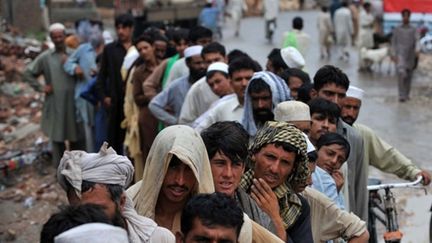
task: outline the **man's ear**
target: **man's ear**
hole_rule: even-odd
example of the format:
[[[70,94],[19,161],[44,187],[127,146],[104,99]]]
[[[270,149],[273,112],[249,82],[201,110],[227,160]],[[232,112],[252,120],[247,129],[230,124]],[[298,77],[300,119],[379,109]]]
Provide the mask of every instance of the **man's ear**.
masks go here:
[[[284,68],[280,68],[276,70],[275,74],[279,76],[279,75],[283,73],[285,69]]]
[[[183,243],[184,241],[184,235],[180,232],[176,232],[175,236],[176,240],[176,243]]]
[[[250,156],[250,161],[251,163],[247,165],[250,166],[252,167],[252,165],[256,164],[255,163],[255,159],[256,160],[255,154],[252,154],[251,158]]]
[[[120,199],[120,207],[121,211],[123,211],[126,203],[126,194],[123,190],[123,192]]]
[[[318,93],[314,88],[310,90],[309,94],[311,99],[313,99],[317,97],[318,95]]]
[[[190,68],[191,57],[187,58],[185,58],[185,63],[188,68]]]

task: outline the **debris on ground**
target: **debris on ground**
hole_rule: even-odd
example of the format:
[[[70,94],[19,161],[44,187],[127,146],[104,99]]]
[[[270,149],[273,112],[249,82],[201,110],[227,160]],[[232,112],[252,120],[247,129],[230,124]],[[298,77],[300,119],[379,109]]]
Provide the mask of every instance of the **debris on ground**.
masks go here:
[[[48,174],[43,176],[39,175],[32,167],[25,167],[13,172],[15,179],[15,183],[13,187],[3,188],[0,192],[0,215],[2,215],[2,220],[0,223],[0,242],[6,241],[23,242],[39,242],[39,237],[40,231],[43,225],[49,218],[52,214],[58,211],[60,207],[67,205],[67,199],[65,194],[58,183],[55,177],[55,169],[51,167]]]
[[[61,205],[66,205],[67,200],[65,194],[58,184],[55,177],[55,169],[51,166],[48,140],[40,130],[41,112],[44,98],[42,94],[36,92],[27,84],[22,81],[22,74],[27,64],[31,62],[44,49],[41,43],[36,40],[23,37],[13,33],[0,33],[0,215],[2,219],[0,223],[0,242],[39,242],[39,233],[42,226],[52,213],[56,212]]]

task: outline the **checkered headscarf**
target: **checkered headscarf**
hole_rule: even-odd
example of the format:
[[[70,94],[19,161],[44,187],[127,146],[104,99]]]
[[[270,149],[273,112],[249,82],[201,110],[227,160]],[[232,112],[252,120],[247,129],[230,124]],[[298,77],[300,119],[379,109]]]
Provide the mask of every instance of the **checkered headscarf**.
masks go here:
[[[297,163],[294,168],[293,173],[288,182],[293,185],[298,183],[305,184],[308,174],[307,161],[308,163],[307,150],[307,144],[304,136],[301,131],[291,124],[286,122],[281,122],[269,121],[258,131],[254,140],[249,149],[250,157],[263,147],[264,145],[279,142],[287,143],[293,146],[298,149],[297,155],[301,157],[296,159]]]
[[[295,164],[291,175],[286,182],[276,188],[273,189],[279,201],[280,207],[280,214],[283,219],[285,228],[289,228],[297,219],[301,212],[301,202],[292,188],[296,185],[305,184],[308,174],[308,170],[307,165],[308,161],[307,154],[307,146],[305,138],[300,130],[294,126],[286,122],[279,122],[269,121],[260,129],[258,131],[254,140],[249,149],[249,161],[254,164],[250,159],[252,155],[259,151],[264,145],[280,142],[290,144],[297,149],[296,164]],[[244,174],[240,186],[247,191],[248,191],[252,184],[253,174],[253,168]]]

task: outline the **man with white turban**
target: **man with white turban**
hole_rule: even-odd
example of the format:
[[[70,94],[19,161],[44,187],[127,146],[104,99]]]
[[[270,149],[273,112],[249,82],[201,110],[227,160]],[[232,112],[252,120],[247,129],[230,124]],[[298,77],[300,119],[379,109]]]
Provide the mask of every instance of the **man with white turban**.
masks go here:
[[[274,111],[275,121],[283,121],[288,122],[294,125],[300,130],[306,134],[308,134],[311,128],[311,123],[310,110],[308,105],[302,102],[298,101],[290,100],[292,101],[285,101],[280,103],[275,107]]]
[[[125,194],[124,190],[132,181],[134,169],[128,157],[117,155],[113,148],[108,148],[108,144],[105,142],[98,153],[87,153],[83,151],[66,151],[64,154],[57,171],[57,177],[60,184],[66,192],[70,204],[89,203],[98,204],[104,206],[106,212],[110,218],[114,218],[118,216],[120,211],[121,217],[125,222],[129,237],[130,242],[174,242],[174,235],[167,230],[158,226],[154,221],[146,217],[140,216],[133,208],[132,200]]]
[[[370,165],[375,167],[382,171],[389,173],[394,174],[403,179],[410,180],[415,180],[417,176],[423,176],[423,183],[426,185],[430,183],[431,177],[427,171],[421,169],[399,151],[381,138],[370,128],[360,123],[356,122],[359,114],[364,94],[363,90],[354,86],[350,85],[346,94],[346,96],[343,100],[341,110],[341,116],[343,120],[357,130],[362,136],[364,143],[364,160],[363,164],[366,168]]]
[[[206,66],[201,55],[203,47],[199,45],[191,46],[185,49],[184,54],[187,66],[189,70],[189,75],[181,77],[175,80],[164,90],[152,99],[149,104],[149,109],[155,117],[166,125],[174,125],[178,123],[182,106],[185,100],[186,95],[193,84],[200,79],[206,74]]]
[[[49,139],[52,146],[53,161],[56,168],[65,149],[64,141],[69,140],[72,149],[84,149],[84,144],[80,143],[79,128],[76,120],[74,100],[75,92],[75,82],[74,78],[65,72],[62,65],[66,59],[68,55],[64,41],[66,36],[64,24],[56,23],[49,27],[50,38],[54,44],[54,49],[48,49],[41,54],[32,62],[27,67],[23,75],[23,80],[31,85],[36,90],[44,93],[45,97],[42,111],[41,128],[44,133]],[[42,74],[44,78],[44,85],[41,85],[37,79]]]

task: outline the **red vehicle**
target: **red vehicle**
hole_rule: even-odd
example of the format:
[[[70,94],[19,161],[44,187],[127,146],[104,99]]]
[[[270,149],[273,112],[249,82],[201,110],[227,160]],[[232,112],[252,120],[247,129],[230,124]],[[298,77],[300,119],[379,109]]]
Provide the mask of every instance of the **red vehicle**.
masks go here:
[[[419,29],[419,31],[424,31],[423,35],[430,30],[432,30],[432,1],[430,0],[383,0],[383,29],[385,34],[390,33],[393,28],[401,24],[401,12],[403,9],[407,9],[411,10],[411,24]]]

